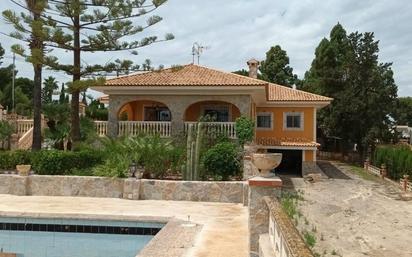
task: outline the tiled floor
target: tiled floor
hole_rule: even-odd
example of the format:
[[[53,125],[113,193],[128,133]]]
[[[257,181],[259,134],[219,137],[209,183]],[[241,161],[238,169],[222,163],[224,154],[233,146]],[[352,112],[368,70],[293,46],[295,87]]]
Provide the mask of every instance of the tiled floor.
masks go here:
[[[184,220],[188,219],[203,226],[201,232],[197,237],[193,246],[189,251],[188,256],[207,257],[224,257],[228,256],[239,257],[247,257],[247,208],[239,204],[197,202],[159,201],[152,201],[148,200],[140,201],[133,201],[120,199],[104,198],[60,197],[24,196],[0,195],[0,215],[8,215],[17,216],[23,213],[30,216],[47,217],[54,216],[65,217],[99,216],[102,218],[120,215],[126,219],[147,219],[151,217],[173,217]]]

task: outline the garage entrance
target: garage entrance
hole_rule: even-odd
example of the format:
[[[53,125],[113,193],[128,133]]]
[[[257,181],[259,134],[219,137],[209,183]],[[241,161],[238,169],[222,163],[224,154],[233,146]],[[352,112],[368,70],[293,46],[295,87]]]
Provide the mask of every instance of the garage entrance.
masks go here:
[[[280,165],[275,169],[275,173],[279,175],[289,175],[301,177],[302,175],[302,150],[290,150],[272,149],[268,149],[269,154],[270,153],[281,153],[282,155],[282,160]]]

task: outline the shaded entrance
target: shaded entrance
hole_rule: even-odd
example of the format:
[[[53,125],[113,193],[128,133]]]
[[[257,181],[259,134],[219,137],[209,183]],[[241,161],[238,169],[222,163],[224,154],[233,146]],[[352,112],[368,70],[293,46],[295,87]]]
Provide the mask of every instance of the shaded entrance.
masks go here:
[[[118,120],[123,121],[145,121],[160,122],[164,122],[171,121],[171,113],[168,107],[164,104],[160,102],[155,101],[143,100],[139,100],[137,101],[132,101],[127,103],[121,107],[118,113]]]
[[[269,154],[270,153],[281,153],[282,155],[282,160],[279,166],[275,169],[275,173],[278,175],[290,175],[295,176],[302,177],[302,150],[294,150],[272,149],[268,149]]]

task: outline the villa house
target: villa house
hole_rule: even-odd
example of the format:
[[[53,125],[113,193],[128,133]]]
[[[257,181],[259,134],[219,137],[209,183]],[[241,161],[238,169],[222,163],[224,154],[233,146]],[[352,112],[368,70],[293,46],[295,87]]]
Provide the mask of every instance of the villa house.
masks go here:
[[[107,80],[105,85],[91,88],[108,95],[102,99],[109,102],[109,115],[108,122],[97,123],[99,133],[111,136],[134,134],[142,132],[155,132],[165,137],[180,133],[185,130],[190,123],[196,123],[200,117],[207,115],[214,117],[214,121],[207,125],[218,127],[232,138],[236,137],[234,122],[240,116],[248,116],[256,121],[256,129],[255,142],[270,152],[283,152],[283,160],[279,170],[294,170],[300,174],[308,172],[315,167],[317,145],[316,140],[316,116],[317,110],[328,105],[333,99],[256,79],[259,62],[253,59],[247,62],[249,69],[249,77],[234,74],[192,64],[156,71],[125,76]]]

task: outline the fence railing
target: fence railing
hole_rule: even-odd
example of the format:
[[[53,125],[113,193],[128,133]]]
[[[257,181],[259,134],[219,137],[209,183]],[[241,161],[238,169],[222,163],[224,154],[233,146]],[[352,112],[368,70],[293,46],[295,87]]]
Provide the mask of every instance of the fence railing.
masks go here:
[[[32,147],[33,137],[33,127],[32,127],[24,134],[18,139],[18,149],[23,150],[27,150],[31,148]]]
[[[367,159],[364,164],[364,169],[368,172],[381,178],[391,182],[392,183],[396,185],[397,184],[401,187],[403,191],[411,191],[412,193],[412,182],[410,182],[409,177],[408,175],[404,175],[403,178],[400,178],[399,183],[390,179],[387,177],[388,173],[387,169],[385,165],[382,165],[380,168],[375,166],[371,165]]]
[[[119,121],[118,124],[118,129],[119,128],[118,132],[119,136],[127,136],[125,135],[132,136],[142,134],[157,134],[161,136],[159,137],[170,137],[171,135],[171,122],[151,121]]]
[[[30,119],[25,120],[17,120],[16,125],[16,135],[17,133],[20,138],[22,136],[31,129],[34,125],[34,121],[32,119]]]
[[[204,125],[207,133],[211,134],[212,133],[220,134],[224,134],[228,136],[228,137],[232,139],[236,139],[237,137],[235,127],[235,122],[203,122]],[[200,122],[185,122],[184,127],[185,132],[188,131],[190,125],[194,126],[196,130],[199,123]]]
[[[99,136],[105,136],[107,135],[108,121],[94,121],[95,126],[96,130],[96,132],[98,135]]]

